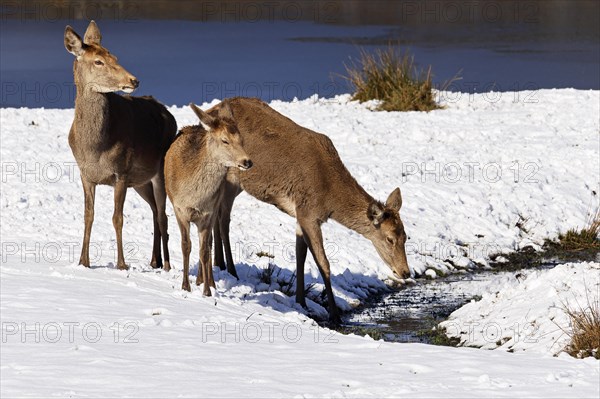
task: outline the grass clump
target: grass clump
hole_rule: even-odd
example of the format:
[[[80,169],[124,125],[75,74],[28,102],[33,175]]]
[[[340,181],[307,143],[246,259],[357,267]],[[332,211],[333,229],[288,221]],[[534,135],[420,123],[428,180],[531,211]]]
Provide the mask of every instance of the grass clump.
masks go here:
[[[595,212],[590,212],[585,227],[581,229],[573,228],[564,233],[558,235],[558,239],[554,240],[546,239],[540,251],[536,251],[532,246],[527,246],[515,252],[507,253],[499,252],[490,255],[490,265],[496,270],[514,271],[539,266],[550,261],[570,262],[575,261],[597,261],[600,257],[600,205]],[[520,214],[516,226],[523,233],[529,233],[529,228],[524,226],[532,221]],[[502,257],[505,261],[498,261]]]
[[[457,347],[460,343],[460,338],[456,337],[451,337],[447,335],[447,330],[443,327],[436,326],[431,329],[423,329],[417,332],[417,336],[424,340],[426,342],[432,345],[443,346],[450,346]]]
[[[586,227],[580,230],[576,229],[569,229],[565,234],[559,234],[557,241],[547,241],[544,248],[549,252],[562,251],[568,253],[576,253],[589,254],[592,261],[600,251],[600,207],[598,207],[595,212],[590,214]]]
[[[285,272],[273,263],[269,262],[267,267],[260,272],[258,276],[260,282],[270,286],[275,283],[279,285],[279,290],[287,296],[291,296],[295,294],[296,278],[296,273],[295,271],[287,277]]]
[[[570,330],[562,330],[569,336],[571,340],[565,351],[576,358],[594,357],[596,359],[600,359],[600,303],[598,298],[592,301],[587,295],[587,304],[584,306],[571,307],[563,303],[563,309],[570,319]]]
[[[600,241],[599,237],[600,231],[600,206],[591,217],[587,224],[587,227],[578,231],[575,229],[570,229],[564,234],[559,235],[559,244],[563,249],[572,251],[589,250],[600,250]]]
[[[275,256],[265,251],[260,251],[256,253],[256,256],[260,258],[263,257],[269,258],[270,259],[274,259],[275,257]]]
[[[267,267],[268,268],[263,269],[260,274],[259,277],[260,282],[269,285],[273,282],[276,269],[276,265],[270,262],[269,263]]]
[[[278,277],[278,279],[277,280],[280,286],[280,291],[287,296],[291,297],[291,296],[295,294],[296,278],[296,272],[294,271],[290,276],[289,278],[282,277]]]
[[[442,108],[435,100],[432,81],[431,66],[426,69],[418,69],[415,63],[414,58],[408,51],[401,53],[391,45],[386,49],[379,49],[373,54],[361,49],[359,62],[353,61],[351,66],[346,66],[347,79],[356,90],[353,99],[362,102],[373,100],[381,100],[378,110],[389,111],[429,111]],[[451,83],[459,78],[455,78],[443,85],[445,89]]]
[[[598,233],[592,230],[587,229],[583,229],[579,231],[572,229],[559,236],[559,244],[563,249],[573,251],[583,250],[600,249],[600,241],[598,238]]]

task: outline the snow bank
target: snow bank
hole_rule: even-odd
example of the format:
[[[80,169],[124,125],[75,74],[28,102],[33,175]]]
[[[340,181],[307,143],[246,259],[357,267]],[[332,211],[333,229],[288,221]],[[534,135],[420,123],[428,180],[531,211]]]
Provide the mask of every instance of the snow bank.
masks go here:
[[[565,89],[529,92],[469,94],[459,93],[439,93],[447,109],[427,113],[411,112],[402,113],[372,112],[369,104],[352,103],[348,95],[327,99],[314,98],[291,102],[274,101],[271,106],[300,124],[330,136],[352,174],[375,198],[384,199],[397,186],[401,187],[404,201],[401,213],[409,238],[407,246],[409,264],[417,276],[431,269],[442,273],[488,265],[489,254],[501,251],[512,251],[527,245],[535,246],[569,228],[584,225],[589,212],[598,201],[600,174],[598,139],[600,107],[600,92]],[[3,259],[20,262],[22,258],[33,257],[63,265],[78,261],[83,228],[83,202],[78,170],[68,146],[67,137],[74,110],[2,109],[0,115],[2,146],[2,214]],[[237,264],[263,267],[256,254],[260,252],[271,253],[277,266],[291,271],[295,269],[295,225],[292,218],[242,193],[233,210],[231,232],[235,260]],[[377,255],[371,243],[356,233],[333,222],[324,225],[325,243],[332,269],[334,291],[343,310],[356,306],[370,291],[385,288],[384,281],[393,279],[390,270]],[[146,270],[151,250],[151,215],[142,199],[131,190],[125,204],[124,240],[127,244],[126,261],[136,270]],[[96,265],[106,265],[115,260],[114,233],[111,222],[113,204],[111,188],[101,186],[96,193],[96,218],[92,235],[92,256]],[[171,253],[175,270],[182,268],[178,228],[169,203],[168,208]],[[171,107],[179,126],[197,123],[195,115],[189,108]],[[307,265],[307,283],[320,283],[318,271],[310,256]]]
[[[493,349],[499,348],[513,352],[523,351],[558,354],[569,344],[570,320],[564,310],[567,307],[574,310],[584,309],[600,300],[600,263],[566,263],[549,270],[529,270],[520,272],[514,277],[506,280],[483,295],[481,300],[471,302],[452,313],[447,321],[439,325],[447,329],[447,336],[460,338],[461,345]]]
[[[190,294],[181,290],[181,258],[179,232],[169,204],[172,271],[167,273],[148,268],[152,242],[152,217],[147,205],[133,191],[128,194],[124,211],[125,258],[131,270],[115,271],[115,238],[111,220],[113,204],[111,187],[98,187],[90,253],[92,269],[77,267],[83,228],[83,196],[78,171],[66,140],[74,110],[0,109],[2,188],[0,195],[2,251],[0,316],[2,320],[1,396],[87,396],[276,397],[300,395],[307,397],[387,397],[391,396],[504,397],[598,397],[599,362],[535,354],[513,354],[409,344],[401,345],[336,334],[320,328],[280,290],[295,268],[293,219],[242,193],[232,214],[232,241],[240,282],[218,271],[216,296],[205,299],[196,287]],[[380,113],[349,100],[349,96],[271,104],[274,108],[301,124],[330,136],[351,173],[372,195],[383,200],[398,185],[405,201],[401,212],[409,237],[409,262],[415,274],[450,271],[487,265],[489,253],[537,244],[572,226],[583,226],[598,189],[599,91],[544,90],[530,93],[443,94],[448,109],[426,113]],[[347,310],[375,291],[383,289],[391,274],[366,238],[330,222],[324,226],[325,243],[332,268],[332,282],[339,306]],[[269,261],[256,255],[261,252],[272,253],[278,271],[274,282],[261,284],[260,276]],[[180,126],[197,122],[191,109],[171,107]],[[307,265],[315,296],[322,287],[312,258]],[[324,308],[309,300],[313,313],[324,314]],[[526,218],[525,228],[516,226],[520,215]],[[197,245],[191,259],[197,262]]]

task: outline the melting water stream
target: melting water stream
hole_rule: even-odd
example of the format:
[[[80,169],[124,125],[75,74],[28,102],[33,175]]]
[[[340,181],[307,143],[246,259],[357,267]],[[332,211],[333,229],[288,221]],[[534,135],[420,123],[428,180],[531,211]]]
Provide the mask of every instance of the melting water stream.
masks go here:
[[[520,271],[485,271],[474,273],[456,274],[434,280],[420,281],[378,298],[344,317],[341,329],[344,332],[353,332],[361,335],[368,334],[376,338],[382,338],[387,341],[398,342],[408,342],[433,343],[433,336],[430,332],[438,323],[446,319],[454,311],[472,300],[478,300],[483,293],[492,292],[501,285],[503,281],[520,278]],[[547,268],[555,267],[555,263],[548,263],[541,266]]]

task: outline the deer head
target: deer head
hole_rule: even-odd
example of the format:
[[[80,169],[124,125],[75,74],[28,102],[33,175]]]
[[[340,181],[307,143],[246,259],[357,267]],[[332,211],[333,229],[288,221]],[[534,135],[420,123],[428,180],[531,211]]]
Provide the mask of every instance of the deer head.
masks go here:
[[[195,104],[191,103],[190,106],[199,119],[202,126],[207,132],[207,143],[212,155],[218,163],[222,164],[227,167],[236,167],[242,170],[246,170],[251,168],[253,164],[243,148],[243,140],[234,121],[231,117],[214,117],[201,110]],[[227,105],[224,112],[231,116],[231,111]]]
[[[64,43],[67,50],[76,57],[74,64],[74,70],[75,80],[78,90],[89,91],[103,93],[122,91],[129,93],[133,92],[139,85],[139,81],[119,64],[116,57],[110,53],[107,49],[101,46],[101,41],[102,37],[98,28],[95,22],[91,21],[85,33],[83,41],[77,33],[73,30],[71,26],[66,26],[64,37]]]
[[[396,188],[388,197],[385,204],[378,202],[374,202],[370,204],[367,211],[367,215],[374,228],[374,232],[369,237],[381,257],[398,277],[405,278],[410,277],[410,271],[407,260],[405,249],[405,244],[407,237],[399,213],[402,203],[402,199],[400,189]]]

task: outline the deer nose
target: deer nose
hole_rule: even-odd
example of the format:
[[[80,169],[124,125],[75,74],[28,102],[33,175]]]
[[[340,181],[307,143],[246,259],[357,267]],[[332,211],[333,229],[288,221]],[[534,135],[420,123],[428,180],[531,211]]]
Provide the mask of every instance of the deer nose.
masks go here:
[[[249,169],[253,166],[253,162],[249,159],[246,159],[243,163],[243,165],[245,169]]]
[[[135,78],[131,78],[130,81],[133,87],[134,88],[138,88],[139,86],[140,81]]]

